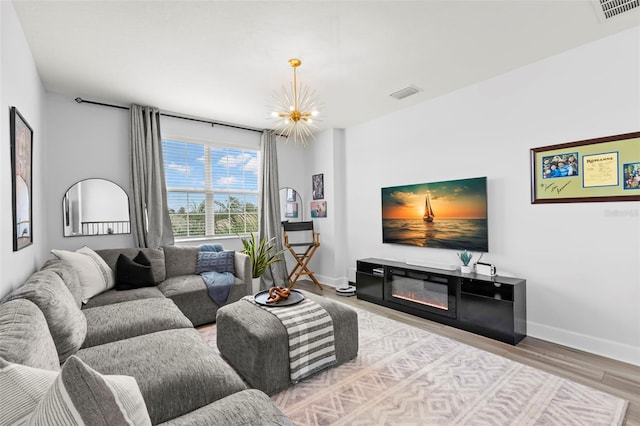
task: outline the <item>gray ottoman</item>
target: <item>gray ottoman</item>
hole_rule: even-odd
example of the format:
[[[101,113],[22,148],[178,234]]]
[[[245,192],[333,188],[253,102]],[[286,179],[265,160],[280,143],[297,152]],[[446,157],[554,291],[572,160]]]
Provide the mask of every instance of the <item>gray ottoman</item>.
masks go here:
[[[289,370],[288,339],[286,329],[276,317],[264,309],[246,301],[241,300],[218,309],[216,318],[217,344],[221,354],[232,367],[253,387],[271,395],[291,385]],[[342,304],[307,292],[300,291],[308,298],[323,306],[333,320],[337,365],[357,357],[358,349],[358,323],[356,311]]]

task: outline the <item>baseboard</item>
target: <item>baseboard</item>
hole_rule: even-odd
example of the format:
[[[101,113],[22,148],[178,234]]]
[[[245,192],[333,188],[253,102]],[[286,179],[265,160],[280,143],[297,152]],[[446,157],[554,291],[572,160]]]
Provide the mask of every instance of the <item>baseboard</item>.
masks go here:
[[[336,288],[342,287],[348,285],[348,281],[347,277],[332,278],[325,276],[320,275],[318,274],[314,274],[318,280],[323,286],[326,285],[331,287]]]
[[[634,346],[595,337],[528,321],[527,324],[527,333],[529,336],[555,343],[620,361],[640,366],[640,347],[634,347]]]

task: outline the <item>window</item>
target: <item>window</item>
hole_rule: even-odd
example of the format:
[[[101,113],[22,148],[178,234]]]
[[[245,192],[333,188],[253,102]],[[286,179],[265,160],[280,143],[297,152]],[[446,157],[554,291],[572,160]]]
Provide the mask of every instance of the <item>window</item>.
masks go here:
[[[258,231],[258,176],[259,154],[257,150],[233,148],[172,140],[163,140],[163,152],[169,210],[174,234],[177,239],[182,239],[212,236],[245,234]]]

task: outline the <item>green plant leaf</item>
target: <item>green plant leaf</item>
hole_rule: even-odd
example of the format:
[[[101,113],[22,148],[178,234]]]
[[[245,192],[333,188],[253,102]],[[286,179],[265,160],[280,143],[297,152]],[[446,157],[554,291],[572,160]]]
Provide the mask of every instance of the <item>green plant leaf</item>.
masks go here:
[[[252,232],[250,239],[242,239],[243,249],[242,253],[246,254],[250,257],[250,261],[252,265],[252,277],[255,278],[261,277],[265,271],[271,264],[285,260],[281,255],[287,250],[285,249],[273,253],[275,246],[275,237],[268,240],[264,238],[258,242],[255,235]]]

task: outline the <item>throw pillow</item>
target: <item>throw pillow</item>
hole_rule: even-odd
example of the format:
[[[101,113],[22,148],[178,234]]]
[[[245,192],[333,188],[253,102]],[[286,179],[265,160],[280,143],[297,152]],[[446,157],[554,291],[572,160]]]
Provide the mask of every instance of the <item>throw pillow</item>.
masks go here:
[[[135,379],[129,376],[102,375],[84,363],[79,358],[72,356],[67,360],[58,376],[45,395],[36,406],[30,419],[30,424],[85,424],[94,426],[129,425],[151,425],[145,402]]]
[[[116,263],[116,290],[128,290],[138,288],[155,286],[154,278],[150,261],[141,250],[134,259],[129,259],[126,255],[120,254]]]
[[[8,362],[0,358],[0,400],[4,402],[0,406],[0,424],[4,425],[25,424],[31,414],[37,405],[42,399],[56,379],[59,372],[35,368]]]
[[[51,250],[51,253],[58,258],[67,261],[76,271],[81,284],[83,288],[83,295],[82,302],[85,303],[92,297],[109,289],[114,287],[115,283],[115,277],[113,272],[100,256],[92,250],[86,246],[73,252],[64,250]]]
[[[234,260],[235,262],[235,251],[230,251],[214,252],[208,251],[204,252],[202,251],[198,253],[196,269],[196,273],[199,274],[212,271],[219,272],[229,272],[235,275]]]

